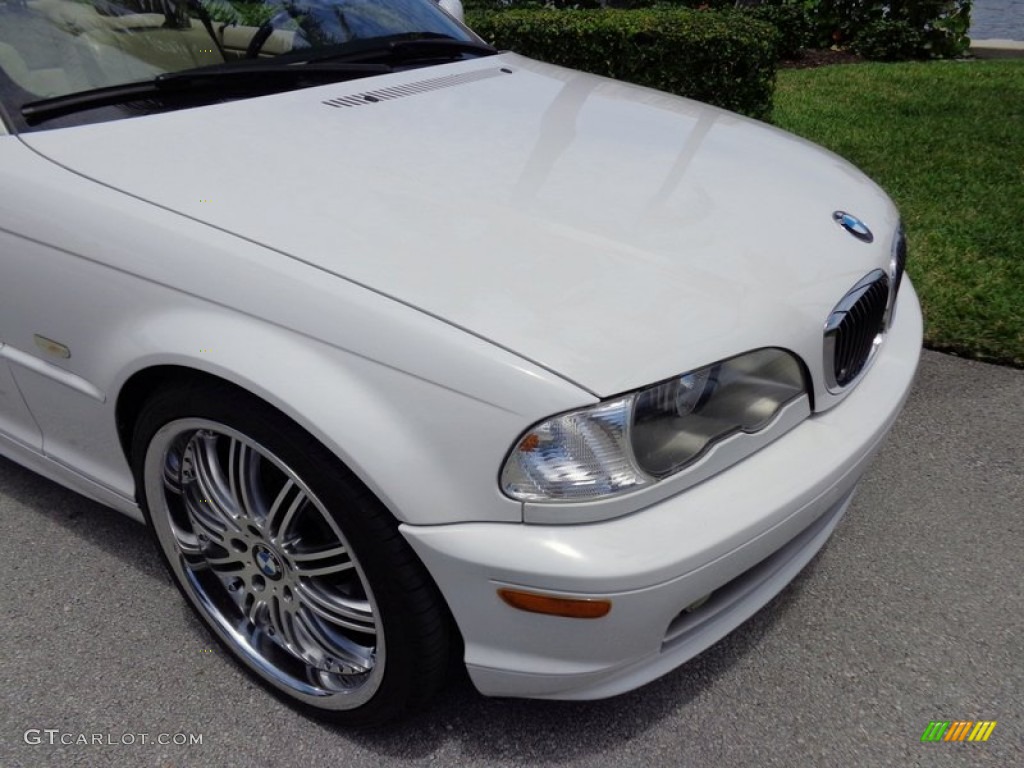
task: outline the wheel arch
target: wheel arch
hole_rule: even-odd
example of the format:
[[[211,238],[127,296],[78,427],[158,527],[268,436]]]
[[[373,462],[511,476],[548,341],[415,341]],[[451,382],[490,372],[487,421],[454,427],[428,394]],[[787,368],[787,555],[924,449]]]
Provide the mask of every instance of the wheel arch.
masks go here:
[[[362,485],[396,518],[396,522],[401,522],[380,496],[339,456],[314,433],[284,409],[235,381],[207,371],[178,363],[161,363],[139,369],[128,377],[118,391],[115,406],[115,419],[118,438],[126,461],[132,465],[132,444],[135,427],[148,400],[157,393],[169,388],[183,388],[193,385],[216,385],[236,392],[240,395],[257,400],[264,406],[272,409],[307,433],[348,470],[352,477]],[[437,596],[444,606],[457,647],[452,653],[460,653],[464,641],[446,597],[440,590],[434,578],[414,549],[410,546],[413,555],[434,584]]]
[[[130,467],[133,461],[132,448],[134,430],[145,404],[156,394],[164,390],[200,385],[214,385],[258,401],[264,406],[271,408],[298,426],[319,443],[385,506],[396,520],[403,521],[388,502],[352,463],[347,456],[341,455],[303,415],[276,398],[271,391],[258,386],[252,381],[230,378],[220,372],[214,372],[180,362],[162,362],[148,365],[133,372],[118,389],[114,410],[115,426],[119,443],[126,461]]]
[[[201,370],[177,364],[160,364],[141,369],[132,374],[122,385],[117,394],[115,405],[115,425],[120,446],[126,460],[130,464],[132,459],[131,452],[132,435],[140,413],[146,402],[152,395],[163,387],[178,384],[184,385],[191,381],[219,382],[243,390],[232,382]]]

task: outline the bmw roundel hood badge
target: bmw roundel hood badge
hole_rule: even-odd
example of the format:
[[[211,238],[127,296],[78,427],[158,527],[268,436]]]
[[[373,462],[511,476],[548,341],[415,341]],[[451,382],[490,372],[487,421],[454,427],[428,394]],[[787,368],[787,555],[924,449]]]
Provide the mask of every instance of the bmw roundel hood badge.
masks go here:
[[[836,210],[833,214],[833,219],[844,229],[858,239],[864,242],[869,243],[873,242],[873,234],[866,224],[857,217],[843,211]]]

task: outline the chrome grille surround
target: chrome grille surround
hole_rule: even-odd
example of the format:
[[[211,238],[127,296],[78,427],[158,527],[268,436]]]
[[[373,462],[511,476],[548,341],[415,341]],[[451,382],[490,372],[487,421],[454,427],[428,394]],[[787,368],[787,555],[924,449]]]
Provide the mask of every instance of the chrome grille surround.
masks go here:
[[[833,309],[825,323],[823,353],[824,373],[828,391],[835,394],[854,383],[864,371],[884,337],[888,315],[893,299],[890,295],[890,278],[884,271],[877,269],[862,278]]]
[[[897,229],[892,242],[889,270],[890,288],[890,296],[886,314],[885,324],[886,328],[891,326],[895,309],[895,305],[905,269],[907,256],[907,244],[904,230],[901,224]]]

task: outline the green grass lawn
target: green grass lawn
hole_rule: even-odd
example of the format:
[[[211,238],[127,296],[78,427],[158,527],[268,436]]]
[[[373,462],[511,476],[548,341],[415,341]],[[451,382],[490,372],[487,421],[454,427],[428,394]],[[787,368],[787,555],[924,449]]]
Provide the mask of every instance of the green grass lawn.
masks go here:
[[[922,298],[926,320],[926,345],[996,362],[1024,365],[1024,60],[843,65],[801,70],[783,70],[779,72],[773,120],[777,125],[826,146],[859,166],[888,191],[902,212],[910,246],[908,270]]]

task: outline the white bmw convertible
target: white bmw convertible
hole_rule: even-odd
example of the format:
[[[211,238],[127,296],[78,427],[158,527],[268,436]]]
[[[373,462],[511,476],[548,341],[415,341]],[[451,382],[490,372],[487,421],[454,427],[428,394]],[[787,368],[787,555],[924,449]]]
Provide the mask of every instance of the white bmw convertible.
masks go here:
[[[272,692],[313,714],[352,724],[382,722],[430,699],[457,656],[483,695],[561,699],[606,698],[672,671],[738,626],[777,594],[819,550],[836,526],[909,391],[923,326],[917,296],[903,272],[906,249],[896,208],[875,184],[840,158],[776,129],[700,103],[495,51],[430,0],[279,0],[264,6],[213,0],[0,0],[0,454],[146,524],[182,595],[225,648]]]

